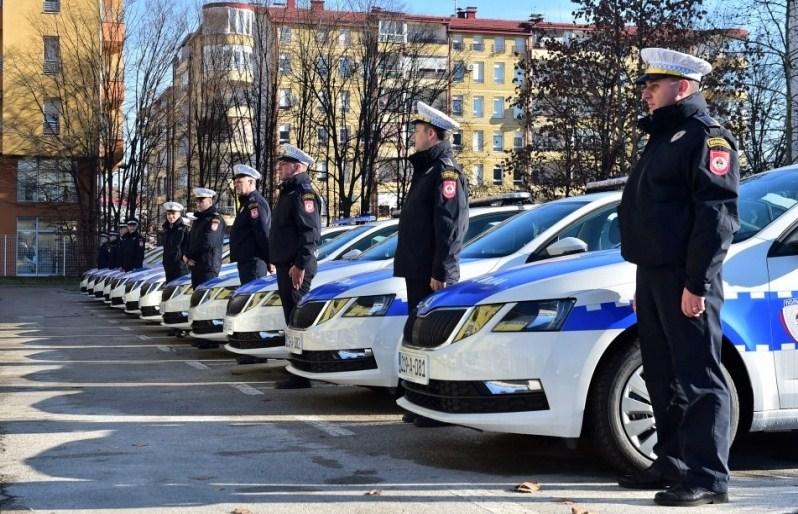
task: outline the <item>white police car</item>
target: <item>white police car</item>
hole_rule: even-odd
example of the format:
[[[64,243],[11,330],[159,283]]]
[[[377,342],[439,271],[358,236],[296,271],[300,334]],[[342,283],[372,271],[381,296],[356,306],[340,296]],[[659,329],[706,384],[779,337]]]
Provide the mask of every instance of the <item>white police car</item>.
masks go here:
[[[461,283],[430,296],[407,325],[398,360],[405,395],[397,402],[405,409],[439,421],[491,431],[576,438],[589,436],[608,462],[626,471],[651,464],[656,436],[653,416],[643,376],[632,301],[635,287],[635,266],[623,261],[618,250],[533,264]],[[798,429],[798,187],[798,166],[750,177],[741,184],[739,204],[742,227],[730,248],[723,269],[725,303],[721,314],[724,337],[722,360],[730,379],[733,429],[763,431]]]
[[[98,279],[114,271],[118,271],[118,269],[100,268],[92,268],[83,273],[80,285],[80,290],[90,296],[94,294],[94,286]],[[143,267],[150,267],[154,266],[159,262],[163,252],[163,247],[156,247],[146,252],[143,258]]]
[[[288,353],[284,346],[285,319],[275,277],[265,277],[244,286],[235,292],[233,297],[226,306],[227,310],[224,323],[225,333],[229,342],[224,348],[233,353],[264,358],[287,358]],[[317,274],[312,281],[314,288],[331,281],[391,267],[398,239],[395,234],[389,238],[357,255],[355,259],[320,263]],[[533,205],[483,208],[469,209],[469,230],[465,237],[469,240],[518,213],[534,207]]]
[[[292,353],[287,371],[306,378],[341,384],[391,388],[398,386],[396,357],[408,311],[404,279],[393,277],[393,270],[385,270],[326,284],[312,290],[295,310],[290,326],[286,331],[286,346]],[[466,279],[494,271],[570,253],[600,250],[616,246],[619,241],[617,210],[620,199],[620,192],[608,192],[556,200],[514,217],[480,236],[465,246],[461,254],[461,278]]]
[[[160,308],[162,320],[160,325],[173,329],[189,331],[191,327],[189,316],[191,306],[196,304],[208,290],[195,291],[191,284],[190,274],[174,280],[164,286]],[[237,275],[237,265],[233,263],[224,263],[220,269],[219,276],[209,281],[224,280]]]

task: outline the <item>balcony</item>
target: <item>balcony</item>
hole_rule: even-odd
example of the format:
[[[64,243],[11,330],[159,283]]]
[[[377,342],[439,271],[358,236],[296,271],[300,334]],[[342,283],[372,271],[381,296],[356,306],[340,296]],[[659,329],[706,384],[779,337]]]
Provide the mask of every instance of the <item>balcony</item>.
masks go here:
[[[43,73],[49,75],[53,75],[59,73],[61,69],[61,65],[60,61],[48,59],[44,61]]]
[[[121,52],[125,36],[125,27],[124,23],[114,22],[103,22],[103,39],[104,49],[112,53],[117,53]]]
[[[43,0],[43,13],[59,13],[61,9],[60,8],[60,0]]]

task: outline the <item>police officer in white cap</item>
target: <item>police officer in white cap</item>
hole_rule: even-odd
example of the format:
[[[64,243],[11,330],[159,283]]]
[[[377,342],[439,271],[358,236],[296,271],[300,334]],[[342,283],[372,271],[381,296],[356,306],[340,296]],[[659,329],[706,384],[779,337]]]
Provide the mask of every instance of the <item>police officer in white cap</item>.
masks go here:
[[[100,233],[100,245],[98,249],[97,262],[97,269],[104,269],[109,268],[110,262],[111,253],[109,237],[107,233]]]
[[[239,209],[230,232],[230,260],[237,263],[240,281],[243,285],[265,275],[267,271],[269,260],[269,234],[271,223],[271,211],[267,202],[257,190],[256,184],[262,175],[255,169],[243,164],[234,165],[234,184],[239,201]]]
[[[283,153],[278,159],[277,169],[281,182],[279,189],[279,197],[273,212],[273,217],[270,235],[270,260],[276,267],[279,292],[287,324],[295,306],[310,289],[312,280],[317,270],[316,254],[320,239],[321,222],[320,215],[321,203],[312,186],[306,169],[315,162],[309,155],[292,145],[284,144]],[[301,388],[310,386],[310,382],[304,378],[292,375],[288,379],[278,382],[277,388]]]
[[[619,210],[622,254],[626,260],[638,265],[635,301],[644,374],[656,422],[657,442],[652,449],[658,458],[650,468],[619,480],[622,487],[642,489],[666,489],[655,495],[655,502],[664,506],[689,506],[726,502],[729,476],[728,459],[730,440],[730,404],[729,389],[721,362],[721,333],[720,312],[723,301],[722,263],[739,224],[737,204],[739,173],[736,139],[708,114],[706,101],[700,90],[700,79],[711,70],[711,65],[700,58],[670,50],[649,48],[640,51],[647,68],[639,81],[650,114],[640,120],[639,126],[650,138],[625,187]]]
[[[216,210],[214,202],[215,191],[202,187],[198,187],[193,190],[196,208],[195,213],[197,219],[193,222],[189,235],[189,242],[184,259],[191,273],[192,287],[195,288],[208,280],[217,277],[221,268],[225,227],[225,223],[220,213]]]
[[[143,267],[143,259],[145,247],[145,242],[138,229],[138,218],[129,218],[126,223],[127,227],[127,232],[122,238],[120,249],[122,267],[125,271],[129,271]]]
[[[165,279],[167,283],[188,273],[188,269],[183,259],[188,246],[189,236],[189,227],[182,221],[182,213],[184,208],[180,203],[171,201],[165,203],[163,207],[165,211],[165,221],[163,225],[162,240],[163,252],[162,261],[165,273]]]

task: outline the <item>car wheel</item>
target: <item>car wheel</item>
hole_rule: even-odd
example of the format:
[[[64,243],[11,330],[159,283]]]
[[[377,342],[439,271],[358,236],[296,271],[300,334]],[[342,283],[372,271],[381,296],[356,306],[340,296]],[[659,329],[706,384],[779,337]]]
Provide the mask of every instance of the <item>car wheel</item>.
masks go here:
[[[622,473],[629,473],[646,468],[651,465],[656,456],[653,449],[657,441],[656,427],[649,396],[645,383],[639,341],[634,342],[612,356],[598,371],[585,414],[586,432],[590,435],[594,447],[605,461]],[[733,380],[724,365],[722,371],[729,387],[731,411],[731,435],[733,440],[739,424],[739,397]]]

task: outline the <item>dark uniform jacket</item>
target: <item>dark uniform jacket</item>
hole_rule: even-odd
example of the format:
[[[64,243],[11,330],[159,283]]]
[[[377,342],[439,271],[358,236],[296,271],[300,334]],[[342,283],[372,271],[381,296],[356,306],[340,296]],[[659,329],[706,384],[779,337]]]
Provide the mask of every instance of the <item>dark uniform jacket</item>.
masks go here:
[[[117,238],[116,240],[109,242],[109,268],[113,269],[122,268],[121,255],[121,239]]]
[[[280,266],[292,265],[312,273],[316,272],[316,254],[320,239],[320,216],[321,202],[313,189],[307,173],[302,172],[280,184],[278,201],[273,211],[271,228],[269,238],[271,263]]]
[[[696,93],[676,104],[656,110],[652,115],[641,119],[638,126],[650,136],[640,160],[632,172],[625,187],[619,211],[622,254],[627,261],[646,267],[680,267],[686,270],[686,288],[695,295],[704,296],[708,292],[710,282],[720,270],[724,257],[739,226],[737,201],[739,176],[736,139],[706,113],[707,106],[702,93]]]
[[[247,195],[240,197],[241,206],[234,221],[230,234],[230,252],[231,262],[241,262],[250,261],[257,258],[269,263],[269,235],[271,224],[271,211],[269,205],[259,192],[254,191]]]
[[[168,221],[163,223],[162,243],[163,249],[162,262],[167,277],[176,277],[184,275],[188,273],[188,269],[183,261],[183,257],[188,247],[189,235],[189,228],[179,217],[176,222],[171,225]]]
[[[458,257],[463,245],[463,239],[468,227],[468,193],[466,180],[458,166],[453,162],[450,144],[444,141],[425,151],[415,153],[409,158],[414,170],[410,187],[401,210],[398,234],[398,244],[394,262],[394,276],[426,281],[431,278],[448,283],[458,282],[460,276]]]
[[[101,269],[108,268],[110,267],[111,257],[111,245],[110,241],[106,241],[101,244],[98,251],[97,262],[97,267]]]
[[[194,272],[203,272],[212,271],[218,273],[221,269],[225,226],[225,222],[214,206],[202,212],[195,213],[196,219],[192,224],[189,236],[189,243],[185,255],[196,262],[195,266],[190,269]]]
[[[145,242],[139,231],[126,234],[122,239],[121,248],[121,265],[124,270],[127,271],[143,267],[144,246]]]

